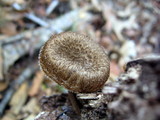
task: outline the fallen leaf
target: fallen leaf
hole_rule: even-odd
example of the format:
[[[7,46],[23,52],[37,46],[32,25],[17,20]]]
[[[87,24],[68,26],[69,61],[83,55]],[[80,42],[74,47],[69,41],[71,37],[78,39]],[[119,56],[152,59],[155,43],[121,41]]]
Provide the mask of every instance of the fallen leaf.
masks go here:
[[[32,86],[29,91],[29,96],[33,96],[37,94],[41,85],[42,81],[43,83],[44,73],[40,71],[39,70],[36,74],[36,75],[33,80]]]
[[[27,99],[27,95],[28,85],[25,81],[25,83],[23,83],[13,96],[10,103],[9,103],[11,107],[11,112],[17,115],[18,113],[19,115],[19,113],[22,108],[22,107],[26,101]]]
[[[4,91],[8,86],[9,85],[5,82],[0,82],[0,92]]]
[[[2,120],[17,120],[16,117],[11,113],[9,112],[3,116]]]
[[[40,112],[40,109],[37,98],[34,98],[34,97],[30,99],[28,103],[24,106],[22,110],[25,114],[25,112],[29,113],[27,112],[34,114],[38,114],[36,113]],[[34,106],[34,107],[33,108],[33,106]]]
[[[17,34],[16,25],[14,23],[10,22],[7,22],[9,23],[5,23],[4,25],[1,25],[0,29],[1,33],[2,33],[9,36],[16,35]]]

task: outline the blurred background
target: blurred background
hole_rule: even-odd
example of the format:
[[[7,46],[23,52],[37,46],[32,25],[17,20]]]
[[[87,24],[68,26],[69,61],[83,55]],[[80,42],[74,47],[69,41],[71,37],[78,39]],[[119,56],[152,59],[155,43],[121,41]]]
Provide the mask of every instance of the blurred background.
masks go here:
[[[39,101],[41,97],[59,93],[65,93],[66,91],[63,87],[59,86],[55,83],[50,81],[44,76],[43,72],[39,70],[38,59],[39,49],[49,38],[52,35],[67,31],[72,31],[84,34],[89,36],[104,48],[110,59],[111,63],[111,72],[109,80],[112,81],[116,80],[120,74],[124,71],[125,66],[128,61],[146,56],[158,55],[160,52],[160,0],[84,0],[0,0],[0,114],[2,120],[33,120],[40,111]]]

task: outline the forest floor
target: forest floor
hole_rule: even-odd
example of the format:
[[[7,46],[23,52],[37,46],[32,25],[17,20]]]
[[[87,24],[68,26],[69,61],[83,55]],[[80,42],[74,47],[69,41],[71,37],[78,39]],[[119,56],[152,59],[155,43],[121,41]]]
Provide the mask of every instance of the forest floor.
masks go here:
[[[87,120],[160,120],[160,33],[160,5],[159,0],[89,0],[38,0],[34,1],[30,0],[1,0],[0,3],[0,119],[5,120],[80,120],[78,119]],[[102,90],[96,93],[86,94],[75,94],[81,106],[81,115],[76,115],[68,98],[68,91],[54,82],[49,80],[39,68],[38,59],[39,51],[42,45],[51,37],[49,36],[66,31],[72,31],[87,35],[97,42],[100,46],[104,48],[110,59],[110,76]]]

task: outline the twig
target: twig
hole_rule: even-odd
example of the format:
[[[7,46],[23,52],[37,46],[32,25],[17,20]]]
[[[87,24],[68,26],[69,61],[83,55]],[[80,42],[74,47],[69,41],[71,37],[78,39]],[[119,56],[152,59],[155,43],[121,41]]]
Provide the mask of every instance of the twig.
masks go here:
[[[34,14],[32,13],[27,13],[29,14],[25,14],[25,17],[29,19],[42,26],[43,27],[48,27],[49,25],[47,22],[38,17]]]
[[[50,15],[51,13],[56,7],[59,3],[59,1],[57,0],[52,0],[51,4],[50,4],[46,10],[46,15]]]

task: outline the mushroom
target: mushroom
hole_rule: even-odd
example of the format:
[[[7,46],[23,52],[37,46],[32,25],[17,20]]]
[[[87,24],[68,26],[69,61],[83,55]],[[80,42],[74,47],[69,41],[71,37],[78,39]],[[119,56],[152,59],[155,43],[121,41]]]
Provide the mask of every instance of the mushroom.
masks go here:
[[[110,69],[109,60],[108,56],[106,54],[102,48],[95,42],[90,38],[84,35],[72,32],[65,32],[50,37],[50,38],[44,45],[41,49],[40,51],[39,58],[40,67],[49,78],[54,81],[63,86],[71,92],[74,93],[90,93],[95,92],[99,90],[103,87],[109,76]]]

